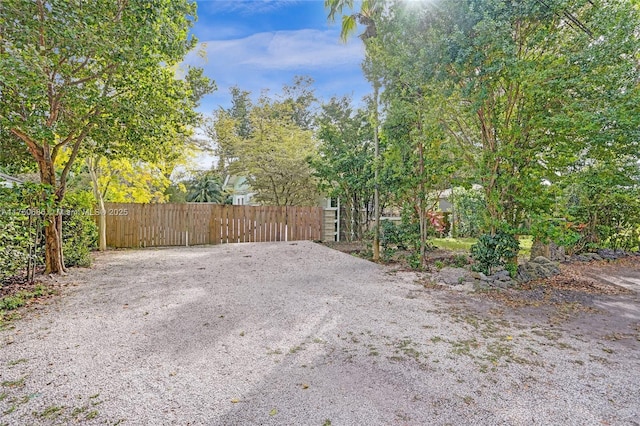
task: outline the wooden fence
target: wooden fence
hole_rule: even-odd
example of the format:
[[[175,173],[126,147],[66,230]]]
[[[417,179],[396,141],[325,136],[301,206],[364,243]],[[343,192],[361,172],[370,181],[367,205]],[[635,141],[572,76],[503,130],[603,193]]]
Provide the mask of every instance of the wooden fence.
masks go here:
[[[173,204],[150,204],[106,203],[106,237],[108,246],[118,248],[154,247],[163,246],[181,246],[228,243],[289,241],[300,240],[320,240],[322,236],[322,207],[280,207],[258,206],[236,206],[201,203]]]

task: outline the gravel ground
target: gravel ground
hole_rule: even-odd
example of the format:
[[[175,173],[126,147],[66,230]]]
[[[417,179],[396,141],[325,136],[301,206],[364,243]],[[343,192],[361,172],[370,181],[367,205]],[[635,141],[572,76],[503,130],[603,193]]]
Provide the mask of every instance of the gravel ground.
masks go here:
[[[62,295],[46,304],[30,308],[11,328],[0,333],[0,424],[18,425],[51,424],[212,425],[597,425],[639,425],[640,413],[640,303],[637,293],[593,298],[592,310],[581,310],[568,303],[563,321],[533,314],[520,315],[490,298],[422,287],[413,273],[392,270],[310,242],[250,244],[112,252],[99,255],[92,269],[76,270],[62,280]]]

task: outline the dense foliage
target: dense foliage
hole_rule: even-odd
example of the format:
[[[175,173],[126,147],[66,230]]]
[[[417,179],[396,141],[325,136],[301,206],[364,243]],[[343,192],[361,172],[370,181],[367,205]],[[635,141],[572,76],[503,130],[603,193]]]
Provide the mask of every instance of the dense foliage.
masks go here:
[[[30,155],[39,172],[41,182],[53,189],[54,203],[60,208],[66,191],[68,179],[79,157],[102,154],[107,155],[162,151],[162,144],[188,134],[189,126],[197,120],[194,81],[202,81],[198,72],[192,72],[183,80],[176,78],[174,67],[195,44],[196,40],[187,33],[195,18],[196,4],[187,0],[163,0],[151,2],[98,0],[89,2],[73,2],[58,0],[6,0],[0,4],[0,134],[12,136],[11,142],[0,141],[14,147],[17,140],[22,152]],[[47,272],[63,272],[62,216],[55,214],[46,220],[45,233],[46,246],[45,255]]]
[[[92,194],[87,191],[67,193],[61,207],[56,207],[51,188],[37,184],[27,183],[13,188],[0,188],[0,226],[3,230],[0,234],[0,282],[20,273],[30,273],[36,268],[44,267],[44,241],[43,228],[48,217],[57,212],[62,216],[63,249],[69,266],[89,266],[91,262],[90,252],[96,245],[97,233],[94,212],[94,200]]]
[[[494,235],[484,234],[479,237],[478,242],[471,247],[471,256],[475,262],[474,267],[477,270],[486,274],[490,274],[494,272],[497,267],[503,267],[509,271],[513,278],[517,270],[517,264],[516,260],[519,249],[519,241],[510,234],[502,232],[499,232]]]
[[[492,267],[500,256],[488,255],[502,229],[510,234],[530,232],[540,241],[555,241],[577,251],[596,247],[637,248],[640,210],[638,203],[640,124],[640,63],[640,12],[636,4],[624,0],[545,2],[514,2],[502,0],[443,0],[436,2],[397,1],[379,7],[379,2],[362,2],[361,9],[344,18],[343,35],[355,30],[354,21],[366,25],[364,75],[380,83],[383,112],[382,134],[384,162],[382,176],[396,206],[409,201],[420,216],[429,211],[435,195],[455,186],[477,186],[480,192],[453,190],[453,233],[466,236],[485,234],[475,252],[484,269]],[[329,19],[355,4],[346,0],[328,0]],[[423,215],[421,232],[430,225]]]
[[[311,129],[312,121],[311,107],[315,100],[310,79],[300,77],[296,77],[292,85],[284,85],[281,96],[277,99],[270,98],[264,93],[255,104],[250,101],[250,93],[236,88],[232,88],[233,103],[231,108],[216,111],[214,119],[208,129],[209,136],[213,139],[216,145],[215,151],[219,158],[218,171],[222,174],[229,174],[245,177],[252,190],[256,193],[253,199],[266,205],[316,205],[319,198],[317,182],[310,164],[317,154],[317,144]]]

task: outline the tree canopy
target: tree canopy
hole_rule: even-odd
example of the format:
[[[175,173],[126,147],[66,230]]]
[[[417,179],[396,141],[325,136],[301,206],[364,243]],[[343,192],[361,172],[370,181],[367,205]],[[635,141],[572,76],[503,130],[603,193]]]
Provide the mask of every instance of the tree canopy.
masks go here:
[[[121,0],[72,1],[52,0],[38,0],[30,2],[7,0],[0,5],[0,128],[18,139],[37,165],[42,183],[52,188],[55,203],[60,203],[65,193],[69,174],[75,162],[82,152],[99,153],[154,151],[172,136],[188,133],[197,116],[193,109],[197,93],[193,93],[189,81],[176,79],[173,68],[197,42],[188,32],[195,19],[196,4],[185,0],[160,0],[152,2],[133,2]],[[61,216],[51,215],[46,228],[46,272],[64,272],[61,245]]]

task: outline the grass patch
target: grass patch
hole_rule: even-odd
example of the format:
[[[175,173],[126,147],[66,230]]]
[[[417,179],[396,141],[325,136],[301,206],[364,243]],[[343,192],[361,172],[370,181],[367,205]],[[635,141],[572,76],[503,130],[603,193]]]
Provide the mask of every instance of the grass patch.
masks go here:
[[[13,294],[6,295],[0,299],[0,330],[9,322],[19,317],[14,311],[29,304],[32,300],[49,295],[54,293],[54,291],[42,284],[38,284],[32,290],[24,290],[18,291]]]
[[[50,290],[42,284],[38,284],[32,291],[20,291],[13,295],[6,296],[0,299],[0,311],[9,311],[14,310],[26,305],[30,300],[35,298],[40,297],[51,294]]]
[[[61,415],[65,407],[59,406],[48,406],[43,412],[39,413],[35,413],[33,414],[37,417],[49,419],[55,419]]]
[[[434,244],[433,245],[441,249],[456,251],[470,251],[471,246],[477,242],[477,238],[435,238],[430,241]],[[533,241],[532,236],[524,235],[519,237],[520,247],[519,256],[530,256]]]
[[[430,241],[434,244],[433,245],[441,249],[457,251],[469,251],[471,246],[477,242],[477,238],[435,238]]]
[[[7,365],[10,367],[14,366],[19,364],[28,362],[28,359],[25,358],[21,358],[16,360],[7,362]]]

